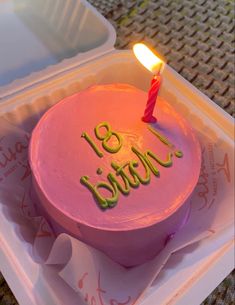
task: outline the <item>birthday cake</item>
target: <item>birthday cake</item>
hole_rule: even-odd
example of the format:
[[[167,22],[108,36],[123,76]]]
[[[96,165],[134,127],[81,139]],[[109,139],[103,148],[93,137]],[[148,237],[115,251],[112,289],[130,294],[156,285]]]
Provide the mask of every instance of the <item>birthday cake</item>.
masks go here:
[[[168,239],[184,225],[190,212],[190,200],[187,200],[192,192],[198,180],[201,161],[200,145],[191,127],[164,99],[158,96],[155,114],[158,123],[150,124],[141,121],[147,98],[146,93],[132,86],[125,84],[112,84],[92,87],[64,99],[46,112],[33,131],[30,144],[29,158],[33,176],[34,189],[42,209],[56,233],[66,232],[104,252],[115,261],[125,266],[134,266],[153,258],[164,246]]]

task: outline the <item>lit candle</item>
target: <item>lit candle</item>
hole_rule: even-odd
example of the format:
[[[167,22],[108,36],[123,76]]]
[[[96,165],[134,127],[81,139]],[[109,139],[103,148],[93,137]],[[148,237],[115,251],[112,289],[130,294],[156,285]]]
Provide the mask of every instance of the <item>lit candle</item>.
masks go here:
[[[151,87],[148,93],[148,98],[146,106],[142,119],[144,122],[153,123],[154,123],[158,120],[153,116],[153,112],[155,107],[156,101],[160,87],[161,81],[161,72],[163,71],[164,67],[164,62],[153,53],[148,47],[141,43],[138,43],[134,45],[133,50],[135,55],[140,62],[150,71],[154,74],[153,78],[151,82]]]

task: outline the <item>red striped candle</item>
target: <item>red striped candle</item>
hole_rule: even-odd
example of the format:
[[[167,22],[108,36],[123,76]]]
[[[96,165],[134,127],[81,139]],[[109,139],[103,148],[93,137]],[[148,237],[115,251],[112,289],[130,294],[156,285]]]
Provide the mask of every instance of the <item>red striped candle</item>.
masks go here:
[[[153,123],[157,122],[157,120],[153,115],[153,113],[155,106],[158,94],[160,87],[161,82],[161,78],[160,74],[158,74],[154,76],[151,82],[151,87],[148,93],[148,98],[146,106],[144,113],[144,115],[142,118],[143,121],[149,123]]]
[[[154,74],[154,76],[151,83],[151,87],[148,93],[148,98],[146,106],[144,113],[144,115],[142,118],[143,121],[149,123],[155,123],[157,120],[153,115],[154,110],[157,98],[161,83],[161,77],[160,73],[163,71],[164,67],[164,61],[163,61],[157,56],[145,45],[141,43],[138,43],[133,46],[133,51],[135,55],[142,65],[146,67],[148,70]]]

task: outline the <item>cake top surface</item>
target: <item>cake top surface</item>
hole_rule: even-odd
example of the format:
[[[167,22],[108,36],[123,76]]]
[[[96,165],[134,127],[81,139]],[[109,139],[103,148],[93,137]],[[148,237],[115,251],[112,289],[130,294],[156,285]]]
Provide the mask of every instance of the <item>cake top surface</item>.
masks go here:
[[[161,221],[173,214],[184,202],[192,192],[198,180],[201,159],[200,146],[189,124],[162,98],[158,98],[154,112],[159,122],[150,125],[141,120],[146,105],[147,97],[146,93],[132,86],[124,84],[111,84],[92,87],[64,99],[44,114],[33,132],[30,145],[30,162],[34,177],[39,188],[46,198],[49,204],[68,217],[80,223],[93,227],[106,230],[129,230],[148,226]]]

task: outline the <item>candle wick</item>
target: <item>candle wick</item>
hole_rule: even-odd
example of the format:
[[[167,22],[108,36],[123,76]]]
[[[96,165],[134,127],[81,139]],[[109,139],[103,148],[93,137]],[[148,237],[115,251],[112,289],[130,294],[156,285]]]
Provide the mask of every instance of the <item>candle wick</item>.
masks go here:
[[[152,78],[156,80],[161,74],[159,70],[158,73],[153,76],[154,77]]]

